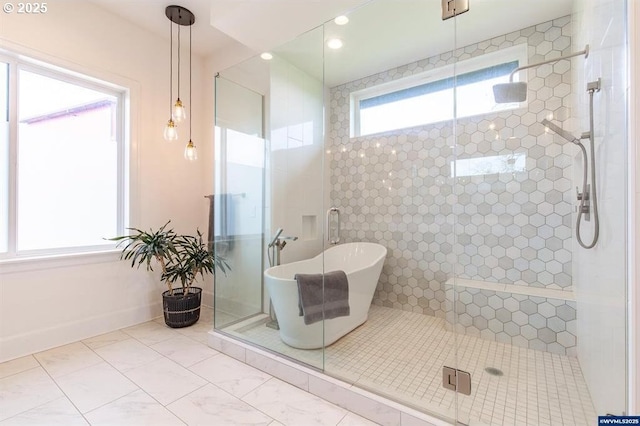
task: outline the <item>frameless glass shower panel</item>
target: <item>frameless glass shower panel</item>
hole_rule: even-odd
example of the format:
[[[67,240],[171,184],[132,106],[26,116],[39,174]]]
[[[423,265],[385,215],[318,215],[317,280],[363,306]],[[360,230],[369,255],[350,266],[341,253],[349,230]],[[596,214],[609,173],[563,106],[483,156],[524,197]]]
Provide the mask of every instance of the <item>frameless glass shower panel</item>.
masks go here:
[[[591,425],[600,414],[625,412],[624,308],[625,268],[625,120],[624,70],[611,75],[612,69],[625,70],[624,2],[611,9],[611,2],[558,1],[552,2],[524,1],[506,9],[500,0],[472,3],[470,11],[456,18],[456,146],[457,158],[453,166],[456,198],[454,316],[458,350],[458,368],[471,374],[471,393],[457,395],[458,420],[466,424],[556,424]],[[578,225],[584,240],[591,242],[596,224],[593,185],[583,189],[583,171],[591,172],[591,152],[596,152],[595,171],[600,209],[600,239],[592,250],[581,247],[575,235]],[[588,193],[590,211],[577,223],[580,202],[575,192]],[[589,141],[589,85],[593,89],[594,141]],[[618,123],[608,126],[604,117],[615,111]],[[618,210],[601,206],[603,193]],[[464,112],[481,104],[486,106],[470,115]],[[603,96],[603,92],[617,91],[616,97]],[[597,77],[602,77],[600,89],[596,89]],[[603,62],[617,65],[605,69]],[[609,33],[605,28],[621,29]]]
[[[229,324],[234,324],[263,312],[262,293],[265,167],[266,142],[263,136],[263,95],[231,79],[235,74],[230,71],[216,78],[215,174],[215,192],[208,195],[210,206],[210,220],[209,241],[213,242],[216,255],[225,259],[229,266],[227,273],[218,272],[215,281],[215,328],[222,329]],[[245,63],[238,68],[250,66]]]
[[[267,227],[272,238],[282,230],[275,242],[274,255],[269,260],[269,264],[274,266],[266,279],[266,295],[272,306],[272,318],[276,320],[278,329],[268,327],[262,331],[269,348],[289,357],[318,368],[323,368],[324,326],[322,317],[312,318],[308,316],[306,310],[299,307],[299,289],[295,278],[296,274],[319,274],[323,273],[322,248],[324,209],[323,199],[324,185],[323,103],[324,99],[322,57],[323,33],[322,28],[316,28],[270,51],[273,57],[268,61],[270,72],[268,109],[269,117],[269,179]]]
[[[221,192],[236,201],[232,204],[237,212],[233,227],[247,230],[243,240],[233,240],[233,264],[231,273],[221,277],[216,288],[217,310],[223,315],[231,312],[236,318],[229,317],[223,331],[272,351],[318,368],[323,366],[324,329],[322,319],[306,325],[298,304],[298,287],[294,278],[297,273],[322,274],[322,247],[324,211],[323,89],[322,78],[322,28],[317,28],[267,53],[227,70],[218,79],[217,104],[216,169]],[[237,210],[245,201],[251,207],[242,214]],[[266,139],[262,139],[262,117]],[[225,251],[225,242],[216,245]]]
[[[368,282],[350,282],[350,291],[357,293],[357,303],[364,303],[369,311],[365,323],[326,348],[325,371],[356,385],[451,421],[455,418],[455,391],[443,388],[443,366],[456,367],[454,336],[446,322],[451,308],[449,281],[453,276],[454,214],[452,167],[454,156],[453,21],[442,21],[439,2],[411,1],[396,2],[379,0],[370,2],[347,15],[349,22],[344,26],[331,21],[325,25],[325,40],[342,40],[342,48],[325,47],[325,84],[327,88],[327,121],[326,156],[329,172],[330,206],[340,209],[340,246],[361,242],[376,243],[387,249],[382,271]]]

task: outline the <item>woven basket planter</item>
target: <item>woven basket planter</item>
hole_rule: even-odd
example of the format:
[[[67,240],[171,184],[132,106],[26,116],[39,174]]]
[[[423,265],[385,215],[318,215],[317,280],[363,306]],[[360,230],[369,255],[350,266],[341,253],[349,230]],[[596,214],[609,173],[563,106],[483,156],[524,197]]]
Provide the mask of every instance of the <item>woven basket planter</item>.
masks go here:
[[[163,292],[163,309],[165,322],[169,327],[176,328],[180,328],[189,326],[199,321],[202,289],[198,287],[190,287],[187,294],[183,296],[182,289],[175,289],[173,295],[170,295],[168,291]]]

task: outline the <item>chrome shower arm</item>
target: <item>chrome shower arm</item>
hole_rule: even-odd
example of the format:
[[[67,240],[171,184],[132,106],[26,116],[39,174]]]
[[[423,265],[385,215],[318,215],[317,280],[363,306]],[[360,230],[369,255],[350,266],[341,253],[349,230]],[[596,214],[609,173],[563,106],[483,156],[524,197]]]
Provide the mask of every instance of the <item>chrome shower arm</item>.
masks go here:
[[[518,72],[527,69],[532,68],[551,63],[559,61],[565,59],[569,59],[576,56],[585,55],[585,58],[587,58],[589,54],[589,45],[587,44],[584,50],[556,58],[547,60],[540,62],[519,67],[515,69],[510,73],[509,78],[509,82],[513,82],[513,76]]]

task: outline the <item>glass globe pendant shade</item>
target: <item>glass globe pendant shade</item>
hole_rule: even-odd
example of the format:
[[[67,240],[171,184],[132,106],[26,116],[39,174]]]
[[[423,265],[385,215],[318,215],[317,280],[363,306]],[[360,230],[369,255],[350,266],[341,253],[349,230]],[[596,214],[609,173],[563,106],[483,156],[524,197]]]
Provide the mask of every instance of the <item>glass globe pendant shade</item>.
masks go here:
[[[197,150],[195,146],[191,140],[190,139],[184,151],[184,158],[190,161],[194,161],[198,158],[197,154]]]
[[[185,120],[186,118],[186,110],[183,105],[182,101],[178,98],[172,110],[172,117],[175,123],[178,124]]]
[[[165,127],[163,135],[165,140],[168,141],[174,141],[178,139],[178,135],[176,126],[173,120],[171,119],[170,119]]]

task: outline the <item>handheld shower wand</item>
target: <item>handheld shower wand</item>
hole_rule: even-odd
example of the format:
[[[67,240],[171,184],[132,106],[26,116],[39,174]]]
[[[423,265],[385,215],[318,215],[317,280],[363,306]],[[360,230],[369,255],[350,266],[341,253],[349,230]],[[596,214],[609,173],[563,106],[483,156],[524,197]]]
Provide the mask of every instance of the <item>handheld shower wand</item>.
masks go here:
[[[543,125],[551,130],[568,141],[577,144],[581,144],[580,140],[572,135],[572,134],[566,131],[560,127],[546,119],[543,119],[541,122]]]
[[[582,192],[577,191],[577,197],[580,202],[576,222],[576,237],[579,244],[586,249],[592,249],[596,244],[599,237],[599,218],[596,187],[595,170],[595,149],[593,115],[593,97],[594,93],[600,90],[600,78],[596,81],[588,83],[587,88],[590,100],[589,107],[589,131],[584,133],[581,138],[589,139],[590,143],[590,154],[591,186],[587,182],[588,178],[589,162],[586,149],[579,139],[548,120],[544,118],[541,122],[546,127],[566,140],[579,146],[582,152],[583,164],[583,175]],[[594,219],[594,232],[592,241],[588,244],[583,241],[581,235],[581,222],[584,214],[586,220],[589,220],[591,202],[592,200]]]

